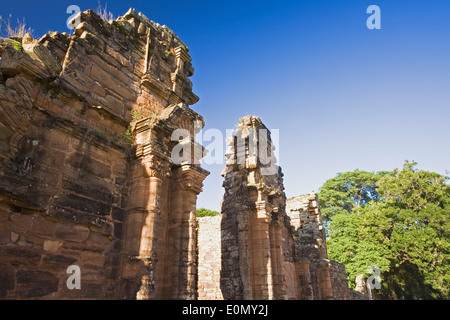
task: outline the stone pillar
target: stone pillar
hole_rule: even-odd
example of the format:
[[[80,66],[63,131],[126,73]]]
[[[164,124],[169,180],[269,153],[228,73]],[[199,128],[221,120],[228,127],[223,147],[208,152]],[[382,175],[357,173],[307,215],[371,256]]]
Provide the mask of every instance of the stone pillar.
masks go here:
[[[131,175],[129,192],[130,196],[128,204],[124,250],[124,263],[122,277],[125,283],[125,296],[131,299],[135,298],[141,300],[155,299],[157,277],[156,273],[158,260],[158,239],[166,236],[159,233],[160,216],[168,214],[161,211],[162,205],[162,187],[170,177],[171,160],[162,146],[155,143],[157,133],[153,123],[148,118],[136,123],[135,134],[137,146],[134,160],[130,166]]]
[[[141,272],[141,286],[136,297],[139,300],[146,300],[154,298],[155,282],[156,277],[154,273],[157,260],[156,252],[157,232],[159,216],[160,216],[158,207],[160,207],[159,201],[160,197],[162,180],[159,178],[154,176],[149,178],[149,200],[147,206],[147,211],[144,216],[140,242],[139,255],[135,258],[143,262],[144,268]]]
[[[330,265],[329,260],[320,260],[322,261],[317,261],[316,270],[317,283],[318,287],[315,291],[319,292],[319,296],[314,298],[325,300],[333,300],[333,292],[332,281],[330,271]]]
[[[196,299],[198,255],[197,254],[197,233],[196,206],[197,196],[202,190],[203,181],[209,173],[197,166],[189,165],[183,165],[176,169],[174,175],[174,183],[171,195],[171,202],[169,224],[169,240],[167,249],[170,253],[167,266],[170,277],[165,279],[171,284],[166,290],[166,294],[165,298],[172,299]]]
[[[186,48],[180,46],[174,49],[176,61],[176,69],[174,73],[171,73],[172,91],[176,93],[181,96],[186,86],[186,80],[183,74],[184,70],[184,66],[185,62],[192,60]]]
[[[276,165],[270,133],[258,117],[247,116],[241,119],[236,130],[227,140],[226,162],[227,167],[222,173],[225,179],[223,185],[225,192],[222,204],[222,256],[221,287],[224,299],[330,299],[349,296],[345,278],[345,270],[327,259],[326,236],[320,212],[317,195],[313,193],[293,198],[287,201],[284,191],[282,170]]]
[[[136,298],[141,300],[153,299],[155,291],[155,266],[158,261],[156,251],[158,239],[158,230],[161,202],[161,187],[164,179],[167,177],[169,164],[151,154],[145,154],[142,158],[135,162],[132,169],[132,180],[130,188],[131,197],[129,207],[127,219],[126,241],[125,248],[126,260],[131,264],[128,270],[133,269],[135,274],[135,279],[139,279],[138,290],[136,294]]]
[[[251,299],[256,300],[284,298],[286,290],[282,262],[282,230],[272,218],[274,214],[284,216],[284,207],[278,208],[280,199],[285,199],[282,183],[281,173],[278,169],[265,175],[267,164],[267,152],[262,153],[266,158],[261,159],[261,151],[273,150],[269,132],[258,117],[244,117],[239,123],[236,131],[232,137],[227,138],[227,169],[223,172],[225,193],[222,208],[223,217],[222,222],[222,269],[221,288],[225,299]],[[272,161],[271,166],[277,168]]]
[[[353,294],[355,297],[352,299],[357,300],[370,300],[369,298],[369,294],[365,279],[364,278],[364,274],[361,274],[357,276],[355,280],[356,284]]]
[[[311,276],[310,266],[310,262],[305,259],[301,259],[295,264],[298,281],[299,284],[298,289],[298,299],[303,300],[311,300],[315,299]]]
[[[232,247],[237,248],[229,255],[231,262],[229,267],[233,267],[236,272],[230,277],[227,280],[232,282],[237,289],[235,299],[240,299],[253,300],[253,289],[252,285],[253,281],[252,266],[252,255],[254,244],[253,240],[249,235],[253,233],[254,228],[251,217],[253,212],[246,205],[239,205],[237,208],[237,242],[232,243]],[[236,275],[240,277],[239,281],[234,280]],[[228,218],[228,214],[224,214],[224,218]],[[237,269],[233,264],[237,262]],[[242,284],[242,288],[238,286]],[[224,249],[229,250],[229,247]]]
[[[283,234],[282,230],[284,217],[285,216],[278,212],[272,212],[272,222],[270,226],[271,251],[271,255],[273,272],[274,286],[273,291],[275,300],[282,300],[287,299],[287,286],[285,272],[283,266],[283,252],[282,248],[283,244]]]
[[[273,275],[271,254],[270,235],[269,228],[271,220],[271,206],[265,201],[256,201],[256,216],[252,223],[252,233],[250,237],[252,240],[252,249],[250,253],[250,258],[252,262],[252,279],[253,299],[261,300],[273,299]]]

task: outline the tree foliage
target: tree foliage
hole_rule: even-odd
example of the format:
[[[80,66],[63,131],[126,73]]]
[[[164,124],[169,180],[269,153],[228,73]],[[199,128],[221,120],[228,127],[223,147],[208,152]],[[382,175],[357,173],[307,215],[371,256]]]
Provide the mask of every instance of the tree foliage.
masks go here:
[[[325,183],[319,194],[319,199],[349,199],[353,201],[321,203],[326,208],[339,207],[329,216],[330,220],[327,232],[329,236],[327,244],[329,257],[344,264],[349,277],[349,285],[353,288],[356,276],[360,274],[368,274],[367,268],[372,265],[378,266],[382,274],[382,288],[377,293],[379,297],[389,299],[450,299],[450,189],[448,178],[432,172],[414,170],[415,162],[406,162],[403,169],[381,174],[370,174],[357,171],[346,174],[341,174]],[[366,193],[357,189],[366,187],[368,183],[377,194],[371,198],[355,197]],[[328,188],[334,184],[336,191],[341,198],[330,198]],[[349,188],[345,198],[345,189],[339,189],[341,185],[345,185],[345,178],[349,179],[347,184],[356,188]],[[355,184],[355,174],[359,177],[364,177],[363,183]],[[325,191],[325,196],[321,196],[322,191]]]
[[[355,208],[360,207],[366,204],[370,201],[375,201],[379,200],[379,196],[376,183],[381,177],[387,174],[387,172],[381,172],[375,173],[357,170],[352,172],[338,173],[336,177],[328,180],[322,186],[318,195],[321,206],[322,218],[325,220],[330,220],[334,215],[341,214],[351,213]]]
[[[196,216],[198,217],[215,216],[220,215],[220,213],[216,211],[211,210],[203,208],[200,208],[196,210]]]

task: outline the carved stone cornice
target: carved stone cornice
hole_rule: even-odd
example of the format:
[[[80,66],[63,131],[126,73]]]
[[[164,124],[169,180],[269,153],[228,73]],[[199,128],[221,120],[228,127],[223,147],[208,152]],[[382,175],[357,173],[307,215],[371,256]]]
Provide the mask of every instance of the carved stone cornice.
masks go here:
[[[169,159],[159,157],[154,155],[151,155],[148,160],[147,158],[143,163],[145,167],[146,173],[148,177],[153,177],[157,178],[162,179],[169,177],[171,174],[171,163],[167,160]]]
[[[202,192],[203,184],[204,179],[210,174],[208,171],[198,166],[186,164],[180,166],[177,170],[175,178],[175,186],[182,190],[187,190],[192,191],[198,194]]]
[[[135,154],[136,158],[145,158],[153,155],[165,159],[170,162],[170,146],[167,142],[167,137],[171,137],[172,129],[161,121],[160,117],[154,116],[140,120],[135,124],[133,132],[136,138],[136,148]]]
[[[286,215],[284,211],[280,211],[278,207],[274,207],[272,212],[271,215],[271,223],[277,227],[282,227],[284,224],[285,218],[284,218]]]
[[[167,100],[171,103],[179,103],[183,102],[192,105],[199,101],[199,97],[192,92],[192,82],[188,79],[189,73],[194,72],[190,70],[185,71],[185,63],[190,63],[191,58],[187,50],[184,46],[179,46],[174,49],[176,62],[176,68],[174,72],[170,74],[170,78],[172,86],[170,88],[165,84],[156,76],[148,72],[148,66],[143,67],[146,71],[141,79],[141,85],[151,91],[151,92],[165,100]],[[146,53],[146,63],[148,63],[149,53]],[[147,42],[147,52],[149,49]]]
[[[161,118],[164,123],[170,123],[174,127],[173,129],[180,128],[176,125],[185,117],[189,118],[191,122],[199,121],[201,125],[198,128],[198,130],[203,128],[205,124],[203,117],[183,103],[179,103],[171,105],[165,109],[161,115]]]
[[[261,193],[268,196],[275,197],[283,198],[284,197],[284,193],[281,186],[277,185],[270,185],[265,182],[266,181],[260,180],[261,181],[255,184],[250,184],[249,182],[248,186],[253,186]]]
[[[272,215],[271,215],[273,208],[273,206],[269,203],[265,201],[256,201],[255,204],[257,212],[257,218],[262,220],[267,223],[271,223],[272,219]]]
[[[188,52],[185,47],[181,46],[178,47],[176,47],[174,51],[175,51],[175,57],[180,60],[184,62],[192,60]]]

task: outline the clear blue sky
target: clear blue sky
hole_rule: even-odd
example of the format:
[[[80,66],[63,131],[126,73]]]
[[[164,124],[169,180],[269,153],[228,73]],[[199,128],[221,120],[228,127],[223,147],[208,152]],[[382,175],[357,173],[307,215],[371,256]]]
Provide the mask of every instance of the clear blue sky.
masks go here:
[[[244,1],[227,0],[223,1],[102,1],[116,16],[124,14],[130,6],[142,12],[154,21],[168,26],[190,47],[196,74],[192,78],[195,93],[200,96],[200,102],[192,108],[204,116],[207,128],[227,129],[235,126],[240,117],[247,115],[258,115],[270,129],[280,129],[280,164],[283,170],[287,197],[318,190],[325,181],[338,173],[358,169],[371,171],[399,169],[406,159],[419,162],[418,168],[444,174],[450,167],[450,0],[421,1],[413,0],[374,0]],[[98,1],[16,1],[1,1],[0,15],[7,17],[11,12],[13,20],[24,17],[38,37],[50,30],[66,31],[66,8],[72,4],[79,5],[82,10],[98,8]],[[225,165],[205,166],[212,173],[205,182],[204,192],[199,196],[198,206],[219,210],[223,193],[221,172]],[[366,8],[373,3],[381,8],[381,30],[368,30]]]

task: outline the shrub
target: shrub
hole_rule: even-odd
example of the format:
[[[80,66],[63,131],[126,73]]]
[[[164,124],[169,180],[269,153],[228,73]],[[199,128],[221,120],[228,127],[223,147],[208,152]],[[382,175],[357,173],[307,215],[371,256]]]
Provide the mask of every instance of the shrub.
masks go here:
[[[200,208],[196,210],[196,216],[198,217],[215,216],[220,215],[220,213],[216,211],[211,210],[203,208]]]

